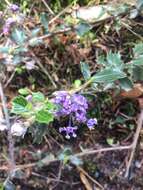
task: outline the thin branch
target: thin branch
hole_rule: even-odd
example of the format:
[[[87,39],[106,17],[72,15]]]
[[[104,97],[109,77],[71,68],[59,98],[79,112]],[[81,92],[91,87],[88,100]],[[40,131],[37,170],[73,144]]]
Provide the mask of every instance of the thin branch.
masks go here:
[[[49,73],[44,67],[41,63],[39,59],[37,57],[32,51],[31,53],[32,55],[35,60],[44,73],[45,73],[53,85],[56,90],[57,86],[56,84]]]
[[[8,130],[8,134],[9,150],[9,160],[10,168],[11,170],[15,169],[15,165],[14,152],[14,143],[11,133],[11,126],[8,112],[6,104],[6,98],[3,91],[3,87],[1,81],[0,83],[0,95],[2,103],[3,111],[4,111],[5,119]]]
[[[125,176],[126,177],[128,177],[129,176],[130,168],[132,164],[135,152],[137,145],[138,140],[139,138],[140,132],[142,128],[143,122],[143,109],[141,109],[141,112],[138,119],[136,132],[134,136],[134,140],[133,141],[131,154],[128,162],[126,171]]]
[[[99,153],[104,152],[114,151],[121,150],[126,150],[131,149],[133,145],[131,144],[132,145],[122,146],[112,147],[99,149],[97,150],[88,150],[83,152],[77,153],[71,156],[81,157],[90,155]],[[33,167],[37,166],[39,162],[34,162],[36,163],[32,163],[23,165],[16,165],[16,168],[24,169],[26,168]],[[59,159],[55,159],[57,158],[50,160],[48,160],[45,164],[44,162],[43,166],[49,165],[51,163],[59,161]],[[8,170],[8,167],[4,166],[2,166],[1,168],[0,166],[0,170]],[[42,161],[44,159],[43,157]]]
[[[70,5],[63,9],[62,11],[49,21],[49,24],[53,23],[53,22],[66,12],[71,6],[71,3]]]
[[[46,7],[50,13],[50,14],[54,15],[54,13],[47,3],[46,2],[45,0],[42,0],[43,3]]]

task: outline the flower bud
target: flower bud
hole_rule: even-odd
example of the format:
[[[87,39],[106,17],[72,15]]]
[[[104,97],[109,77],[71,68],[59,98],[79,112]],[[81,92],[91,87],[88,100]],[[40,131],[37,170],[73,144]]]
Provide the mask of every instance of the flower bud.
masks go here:
[[[14,123],[11,127],[11,134],[14,136],[23,136],[23,138],[27,130],[27,128],[23,126],[25,125],[21,122],[18,122]]]

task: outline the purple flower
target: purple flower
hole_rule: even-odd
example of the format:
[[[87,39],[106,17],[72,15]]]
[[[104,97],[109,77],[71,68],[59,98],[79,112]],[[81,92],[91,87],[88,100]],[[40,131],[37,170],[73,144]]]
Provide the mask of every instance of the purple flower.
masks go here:
[[[19,6],[15,4],[11,4],[13,5],[10,5],[10,10],[14,12],[15,12],[19,11]]]
[[[84,109],[88,109],[88,105],[87,101],[85,97],[79,94],[73,94],[71,98],[72,98],[72,101],[74,105],[78,105],[79,106],[84,107]]]
[[[14,18],[10,17],[6,20],[6,21],[5,25],[8,26],[10,26],[16,22],[16,20]]]
[[[96,124],[97,126],[97,119],[95,117],[94,119],[92,118],[87,121],[87,125],[89,129],[93,129]]]
[[[65,91],[58,91],[60,92],[56,92],[54,93],[55,97],[53,100],[53,104],[54,102],[58,107],[59,108],[56,114],[58,116],[62,116],[69,115],[71,112],[71,98],[69,94]]]
[[[75,132],[77,130],[77,126],[73,127],[69,126],[67,127],[63,127],[59,128],[59,132],[62,133],[60,132],[65,132],[66,134],[65,138],[66,137],[68,139],[70,139],[71,135],[72,137],[76,137],[77,136]]]
[[[10,17],[6,20],[4,27],[3,25],[3,34],[7,35],[10,31],[10,29],[11,25],[15,23],[16,22],[14,18]]]
[[[3,33],[4,35],[8,35],[10,30],[10,28],[6,26],[4,26],[3,29]]]

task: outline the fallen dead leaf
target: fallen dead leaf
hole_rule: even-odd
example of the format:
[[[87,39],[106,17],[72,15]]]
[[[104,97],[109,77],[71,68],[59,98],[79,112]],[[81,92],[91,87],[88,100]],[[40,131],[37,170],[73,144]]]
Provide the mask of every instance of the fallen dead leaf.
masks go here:
[[[84,186],[85,186],[86,190],[92,190],[92,188],[86,176],[81,172],[80,173],[80,178]]]
[[[140,84],[135,84],[132,90],[128,91],[122,91],[120,94],[121,97],[126,98],[131,98],[132,99],[140,97],[142,94],[143,96],[143,86]]]

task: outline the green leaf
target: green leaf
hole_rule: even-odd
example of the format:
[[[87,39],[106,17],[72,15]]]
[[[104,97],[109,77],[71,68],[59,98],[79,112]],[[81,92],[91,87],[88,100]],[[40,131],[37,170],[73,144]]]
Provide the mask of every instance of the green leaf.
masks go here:
[[[68,164],[67,163],[70,159],[71,154],[72,156],[72,152],[71,148],[65,148],[62,153],[59,154],[58,157],[59,160],[63,161],[64,164]]]
[[[136,81],[143,81],[143,67],[141,67],[137,66],[133,68],[133,79]]]
[[[45,97],[43,93],[39,92],[34,92],[33,91],[32,96],[33,101],[38,102],[43,102],[45,99]]]
[[[70,162],[75,165],[78,166],[83,164],[82,160],[79,158],[75,156],[70,156]]]
[[[118,53],[114,53],[110,52],[107,54],[107,58],[106,58],[109,65],[112,66],[117,66],[115,67],[119,66],[118,67],[123,65],[123,63],[121,59],[121,56],[119,52]]]
[[[112,146],[114,143],[114,139],[112,138],[107,138],[107,140],[106,140],[108,144]]]
[[[138,45],[137,43],[133,49],[134,56],[137,57],[143,54],[143,43],[139,43]]]
[[[41,29],[40,28],[36,28],[31,31],[31,35],[32,37],[36,37],[37,36]]]
[[[17,44],[22,45],[25,41],[27,38],[27,36],[26,36],[24,31],[23,30],[17,29],[15,28],[12,33],[12,38]]]
[[[126,77],[125,78],[119,79],[119,84],[121,88],[122,89],[126,91],[128,91],[132,89],[133,88],[133,84],[131,80]]]
[[[114,69],[110,68],[109,69],[105,69],[93,76],[93,82],[102,83],[110,83],[122,78],[126,77],[126,74],[123,72],[117,69],[113,68]]]
[[[91,76],[90,69],[88,64],[84,62],[80,62],[81,67],[81,71],[85,80],[88,80]]]
[[[0,183],[0,190],[4,190],[4,187],[2,183]]]
[[[43,160],[38,161],[37,165],[40,167],[42,167],[46,165],[48,165],[48,163],[55,160],[55,156],[51,153],[49,153],[49,154],[42,159]]]
[[[40,39],[36,38],[32,38],[29,42],[29,45],[33,47],[37,45],[42,44],[44,42]]]
[[[44,124],[46,123],[41,124],[43,123],[34,122],[28,130],[29,130],[29,133],[31,133],[33,141],[33,143],[35,143],[40,144],[42,141],[44,136],[48,133],[48,129],[47,125]],[[34,155],[35,156],[38,154]]]
[[[85,23],[81,23],[76,27],[76,31],[77,35],[82,36],[86,33],[90,31],[91,27],[89,24]]]
[[[47,101],[49,102],[45,102],[45,104],[44,108],[48,111],[48,110],[51,111],[55,110],[56,108],[55,104],[52,104],[54,103]]]
[[[15,55],[13,58],[12,64],[13,63],[15,65],[16,65],[22,62],[22,57],[18,55]]]
[[[97,63],[101,65],[107,65],[107,61],[106,63],[105,58],[103,55],[101,55],[97,57]]]
[[[139,57],[133,60],[132,59],[132,64],[135,65],[139,66],[142,65],[143,65],[143,55],[140,55]]]
[[[14,54],[24,53],[28,51],[28,48],[26,48],[22,46],[19,47],[15,49],[14,50]]]
[[[136,5],[136,6],[139,10],[143,8],[143,0],[137,0]]]
[[[45,110],[41,110],[36,113],[36,118],[35,118],[37,122],[42,123],[48,124],[53,121],[54,117],[55,116],[51,113]]]
[[[114,122],[114,124],[124,124],[126,121],[126,119],[122,116],[117,116]]]
[[[44,28],[46,33],[48,33],[49,28],[48,23],[48,21],[47,14],[43,12],[42,14],[41,12],[40,19],[40,20]]]
[[[25,112],[29,111],[27,107],[28,106],[28,102],[27,101],[24,97],[21,96],[17,96],[17,97],[13,99],[12,104],[12,113],[19,114],[21,114]]]
[[[78,79],[74,81],[74,88],[77,88],[81,86],[81,80],[78,80]]]
[[[3,53],[9,53],[9,52],[11,48],[12,47],[6,46],[4,47],[0,47],[0,52]]]
[[[28,88],[26,87],[27,88],[22,88],[17,91],[22,95],[24,95],[24,96],[29,94],[30,93]]]

